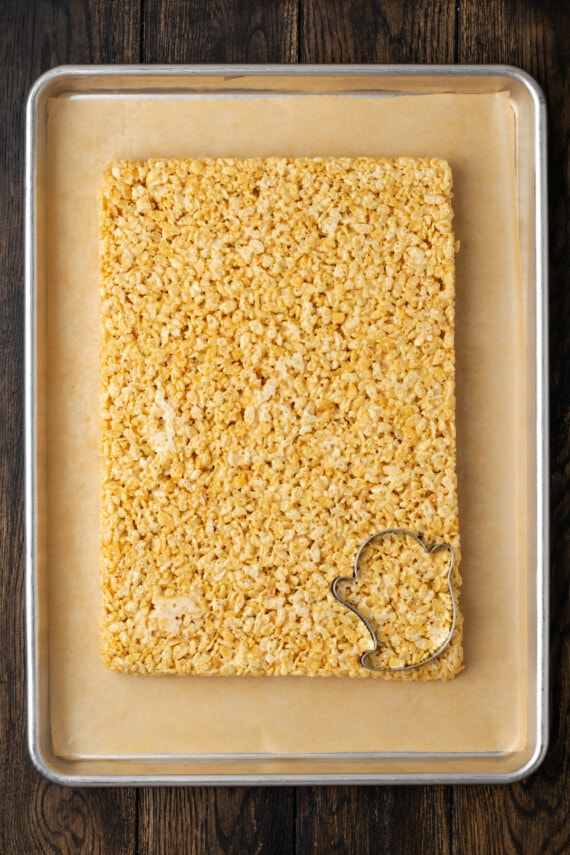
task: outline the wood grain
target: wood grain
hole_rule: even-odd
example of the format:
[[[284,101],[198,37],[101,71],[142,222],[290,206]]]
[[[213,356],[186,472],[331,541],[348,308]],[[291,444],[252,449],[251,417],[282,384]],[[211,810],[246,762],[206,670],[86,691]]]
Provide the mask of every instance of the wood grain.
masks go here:
[[[449,63],[454,61],[455,32],[455,4],[446,0],[406,0],[387,2],[355,0],[302,0],[300,20],[300,58],[302,62],[335,63]]]
[[[298,49],[297,29],[298,7],[297,0],[273,0],[269,3],[258,0],[219,0],[211,3],[199,0],[144,0],[144,24],[143,57],[145,62],[184,63],[241,63],[265,63],[296,62]]]
[[[507,787],[467,787],[454,790],[454,836],[457,853],[472,853],[485,839],[489,851],[533,855],[570,852],[570,720],[570,508],[568,489],[570,470],[570,379],[568,374],[570,335],[570,52],[570,8],[566,3],[548,0],[540,4],[530,1],[499,0],[493,6],[493,14],[476,0],[462,0],[459,30],[459,61],[515,64],[523,68],[536,78],[545,91],[549,106],[550,280],[551,441],[552,569],[551,624],[551,728],[550,749],[542,768],[526,782]]]
[[[0,54],[3,64],[0,92],[0,176],[2,191],[0,198],[0,368],[0,479],[2,487],[2,512],[0,518],[0,606],[2,614],[0,672],[0,765],[2,780],[0,800],[0,851],[4,855],[28,853],[128,853],[133,851],[135,810],[134,791],[71,791],[49,784],[35,772],[27,756],[25,727],[25,694],[23,648],[23,476],[22,399],[23,355],[22,343],[23,309],[22,243],[24,142],[23,138],[25,98],[36,76],[60,63],[109,61],[121,55],[128,61],[137,60],[139,40],[137,7],[123,0],[28,3],[13,0],[1,3]],[[114,23],[112,31],[107,30],[112,8]]]
[[[134,818],[132,793],[128,790],[68,789],[42,782],[36,792],[28,820],[26,845],[21,837],[16,843],[13,852],[55,853],[87,853],[95,855],[106,855],[110,853],[120,853],[126,855],[134,855]]]
[[[287,855],[294,852],[294,793],[292,789],[270,788],[177,788],[141,790],[139,835],[137,851],[138,855],[248,855]]]
[[[358,787],[298,788],[296,854],[305,855],[312,853],[330,853],[336,855],[358,855],[375,852],[390,855],[437,852],[437,855],[450,855],[450,812],[449,787]]]

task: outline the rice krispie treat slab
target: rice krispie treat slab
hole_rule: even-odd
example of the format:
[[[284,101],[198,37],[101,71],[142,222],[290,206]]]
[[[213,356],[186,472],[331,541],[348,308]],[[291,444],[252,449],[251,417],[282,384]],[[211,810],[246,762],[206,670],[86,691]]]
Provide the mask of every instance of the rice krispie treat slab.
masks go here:
[[[148,673],[371,676],[358,660],[371,643],[364,623],[332,597],[333,578],[349,574],[359,545],[376,530],[393,527],[411,529],[427,544],[444,541],[454,548],[453,588],[459,589],[459,544],[455,460],[454,336],[454,249],[450,167],[438,159],[273,158],[127,161],[110,165],[100,192],[101,277],[102,499],[102,656],[115,670]],[[448,632],[451,610],[443,563],[396,543],[384,554],[377,554],[349,594],[360,611],[378,622],[378,666],[391,666],[423,660]],[[448,679],[462,669],[461,615],[452,642],[439,658],[410,672],[373,675],[391,679]]]

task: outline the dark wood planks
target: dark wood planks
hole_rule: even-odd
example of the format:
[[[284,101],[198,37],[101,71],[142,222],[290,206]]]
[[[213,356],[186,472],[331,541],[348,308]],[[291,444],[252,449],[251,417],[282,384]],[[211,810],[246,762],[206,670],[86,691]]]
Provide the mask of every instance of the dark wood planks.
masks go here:
[[[490,9],[476,0],[462,0],[460,8],[458,57],[460,61],[516,64],[534,75],[545,91],[549,105],[550,226],[551,280],[550,284],[551,430],[552,573],[551,714],[551,739],[549,752],[542,768],[523,783],[506,787],[469,787],[454,789],[454,852],[466,854],[481,850],[481,841],[486,841],[486,851],[532,855],[570,852],[570,737],[569,720],[570,698],[570,507],[568,496],[568,480],[570,473],[570,379],[568,375],[570,332],[570,5],[556,0],[533,1],[497,0]]]
[[[285,788],[185,788],[145,789],[140,792],[140,816],[137,855],[249,855],[288,855],[294,852],[294,790]]]
[[[138,5],[125,0],[81,2],[50,0],[36,3],[13,0],[0,3],[1,19],[0,42],[3,70],[0,80],[0,222],[0,408],[0,476],[2,491],[2,510],[0,518],[0,608],[2,614],[0,672],[0,851],[9,855],[25,855],[37,853],[129,853],[134,851],[135,791],[69,790],[48,783],[32,768],[26,749],[25,710],[23,596],[23,475],[22,398],[23,352],[21,331],[23,324],[23,219],[24,109],[28,89],[40,73],[60,63],[110,61],[120,56],[126,61],[138,60],[139,40]]]
[[[298,0],[273,0],[269,3],[258,0],[212,0],[205,2],[198,0],[144,0],[143,61],[157,63],[273,63],[297,61],[298,43],[297,28]]]
[[[356,787],[298,788],[297,847],[295,851],[300,855],[312,853],[330,853],[336,855],[358,855],[377,852],[383,855],[398,855],[435,852],[439,855],[450,855],[450,821],[448,788],[411,786],[413,787]]]
[[[456,4],[447,0],[383,0],[326,0],[302,0],[299,31],[300,61],[322,63],[448,63],[454,62]]]

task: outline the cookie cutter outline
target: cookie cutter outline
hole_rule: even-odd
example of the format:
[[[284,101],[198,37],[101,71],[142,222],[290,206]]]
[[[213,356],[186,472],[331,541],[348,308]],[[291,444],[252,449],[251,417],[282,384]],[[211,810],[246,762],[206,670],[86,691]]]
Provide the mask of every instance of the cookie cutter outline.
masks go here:
[[[421,667],[438,658],[448,647],[455,632],[457,621],[457,609],[456,598],[452,586],[451,577],[455,564],[455,557],[453,549],[447,542],[439,542],[431,547],[426,546],[421,537],[406,529],[394,527],[378,531],[367,538],[360,546],[355,557],[352,576],[339,576],[334,579],[331,586],[332,594],[338,602],[352,611],[366,626],[374,644],[373,649],[364,652],[360,657],[360,662],[363,667],[372,672],[388,673],[405,672]],[[417,663],[390,668],[383,668],[372,665],[366,660],[371,656],[379,652],[381,647],[375,630],[368,618],[349,602],[343,598],[337,589],[338,584],[357,580],[359,575],[359,567],[361,555],[368,546],[376,540],[391,535],[404,535],[410,537],[421,546],[424,552],[428,555],[444,549],[449,553],[450,559],[446,579],[451,598],[452,621],[450,629],[444,641],[436,651]]]

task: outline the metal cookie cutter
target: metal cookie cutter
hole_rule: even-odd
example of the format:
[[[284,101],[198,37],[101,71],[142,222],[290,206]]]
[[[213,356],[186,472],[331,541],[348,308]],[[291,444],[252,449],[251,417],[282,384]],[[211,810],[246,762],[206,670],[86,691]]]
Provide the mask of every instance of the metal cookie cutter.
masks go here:
[[[334,579],[331,588],[334,597],[343,605],[351,610],[365,625],[368,630],[374,644],[374,648],[363,653],[360,659],[361,665],[370,671],[387,673],[408,671],[424,665],[432,661],[441,655],[450,643],[455,631],[457,619],[457,610],[456,601],[451,582],[451,576],[455,561],[453,549],[448,543],[442,542],[436,544],[429,549],[420,537],[407,530],[399,528],[390,528],[374,533],[363,542],[356,554],[352,576],[341,576]],[[380,647],[376,631],[368,619],[354,606],[340,595],[338,591],[338,585],[343,582],[354,581],[358,578],[360,558],[365,549],[374,541],[389,535],[403,535],[411,538],[420,545],[426,554],[431,554],[441,550],[447,550],[450,557],[447,578],[447,583],[451,598],[452,608],[452,620],[450,630],[443,643],[436,651],[418,663],[392,668],[382,668],[369,664],[368,658],[378,652]]]

